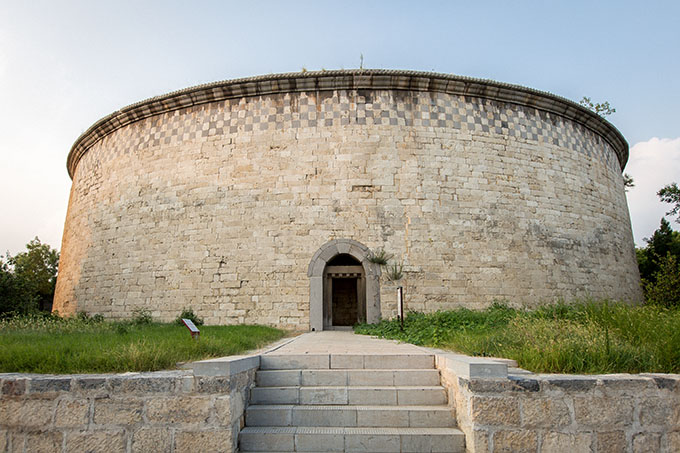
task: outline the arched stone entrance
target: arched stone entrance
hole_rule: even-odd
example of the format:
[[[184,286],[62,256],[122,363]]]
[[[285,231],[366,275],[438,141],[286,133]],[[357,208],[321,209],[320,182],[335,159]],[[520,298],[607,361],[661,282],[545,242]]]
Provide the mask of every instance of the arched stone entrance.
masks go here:
[[[308,273],[310,280],[310,330],[318,331],[344,325],[351,325],[360,320],[372,323],[380,320],[380,288],[379,281],[381,273],[380,266],[367,260],[371,251],[364,245],[351,239],[337,239],[328,242],[318,249],[309,264]]]

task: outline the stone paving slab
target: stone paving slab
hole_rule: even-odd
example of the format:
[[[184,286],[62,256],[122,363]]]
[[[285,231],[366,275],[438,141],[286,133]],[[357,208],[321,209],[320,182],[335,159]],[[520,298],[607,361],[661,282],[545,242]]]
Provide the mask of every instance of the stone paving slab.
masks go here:
[[[357,335],[350,331],[321,331],[304,333],[291,341],[274,350],[271,350],[265,354],[353,354],[359,355],[370,354],[420,354],[427,355],[432,353],[414,345],[390,340],[380,339],[365,335]]]

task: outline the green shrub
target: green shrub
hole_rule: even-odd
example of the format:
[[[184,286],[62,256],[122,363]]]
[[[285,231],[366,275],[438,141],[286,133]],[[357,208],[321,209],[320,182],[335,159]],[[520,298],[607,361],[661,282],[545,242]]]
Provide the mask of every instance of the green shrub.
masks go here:
[[[382,265],[386,265],[389,260],[393,257],[393,254],[388,253],[383,249],[378,249],[375,253],[371,252],[368,256],[368,261],[377,264]]]
[[[647,303],[665,307],[680,307],[680,269],[676,257],[669,252],[659,263],[659,269],[654,275],[653,281],[644,283],[645,297]]]
[[[181,319],[188,319],[192,321],[196,326],[200,326],[204,324],[203,319],[199,317],[195,314],[191,308],[184,308],[180,315],[176,318],[175,323],[179,325],[184,325]]]
[[[132,312],[133,315],[132,319],[132,323],[136,325],[147,325],[152,323],[153,321],[151,314],[149,310],[145,308],[135,308]]]

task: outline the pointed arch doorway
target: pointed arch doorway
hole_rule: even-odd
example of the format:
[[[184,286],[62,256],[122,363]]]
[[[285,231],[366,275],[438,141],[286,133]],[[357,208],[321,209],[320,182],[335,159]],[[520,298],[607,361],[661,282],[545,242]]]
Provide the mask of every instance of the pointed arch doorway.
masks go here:
[[[358,322],[377,322],[380,318],[380,293],[379,280],[381,272],[379,265],[367,261],[371,250],[359,242],[349,239],[336,239],[324,244],[313,256],[308,268],[308,275],[310,279],[310,330],[316,331],[350,327]]]

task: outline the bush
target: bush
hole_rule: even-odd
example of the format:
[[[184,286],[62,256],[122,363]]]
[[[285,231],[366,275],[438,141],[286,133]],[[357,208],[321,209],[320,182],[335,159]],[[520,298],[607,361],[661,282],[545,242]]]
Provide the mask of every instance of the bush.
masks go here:
[[[179,325],[184,325],[181,319],[188,319],[192,321],[196,326],[200,326],[204,324],[203,319],[199,317],[195,314],[191,308],[184,308],[180,315],[176,318],[175,323]]]
[[[644,283],[645,297],[647,303],[665,307],[680,307],[680,267],[679,269],[677,258],[669,252],[659,263],[659,269],[654,275],[653,281]]]
[[[152,323],[152,318],[151,314],[149,310],[144,308],[135,308],[132,313],[133,313],[132,323],[138,325],[147,325]]]

